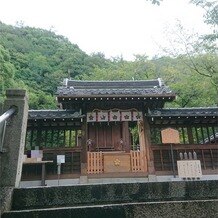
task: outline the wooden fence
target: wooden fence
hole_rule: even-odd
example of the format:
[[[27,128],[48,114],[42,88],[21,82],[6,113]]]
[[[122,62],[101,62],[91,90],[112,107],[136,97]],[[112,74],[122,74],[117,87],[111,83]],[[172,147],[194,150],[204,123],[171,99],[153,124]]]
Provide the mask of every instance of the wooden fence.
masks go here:
[[[131,163],[131,171],[134,172],[143,172],[147,171],[147,163],[145,153],[144,151],[130,151]]]
[[[104,162],[103,157],[104,159],[104,153],[102,152],[87,152],[87,160],[88,164],[87,169],[88,174],[99,174],[104,172],[104,168],[103,163]],[[130,153],[128,153],[130,156],[130,166],[131,172],[146,172],[147,170],[147,165],[146,156],[144,151],[130,151]]]
[[[187,145],[181,144],[177,144],[173,145],[173,154],[175,163],[175,167],[177,171],[177,160],[180,160],[180,155],[178,154],[186,152],[188,154],[189,152],[193,153],[195,151],[197,155],[197,159],[201,161],[201,164],[202,170],[212,170],[217,171],[218,167],[218,144],[198,144],[200,145],[192,144]],[[169,145],[154,145],[153,144],[152,149],[154,156],[154,162],[155,170],[158,171],[171,171],[172,169],[172,157],[170,147]]]
[[[102,152],[87,152],[87,160],[88,164],[87,171],[88,174],[96,174],[103,173],[103,156]]]

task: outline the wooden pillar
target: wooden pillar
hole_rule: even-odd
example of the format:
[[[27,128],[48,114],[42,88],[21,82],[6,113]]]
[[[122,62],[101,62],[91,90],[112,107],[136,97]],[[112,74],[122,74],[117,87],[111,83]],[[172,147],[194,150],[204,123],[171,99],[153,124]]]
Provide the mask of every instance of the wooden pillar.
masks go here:
[[[193,133],[192,132],[192,128],[191,127],[187,127],[187,131],[189,144],[194,144]]]
[[[83,175],[87,174],[87,124],[86,120],[83,120],[81,131],[81,145],[82,149],[81,152],[81,174]]]
[[[146,153],[147,163],[148,174],[153,175],[151,174],[155,174],[154,161],[153,150],[152,152],[151,145],[151,139],[150,126],[147,119],[144,116],[143,121],[143,122],[142,126],[143,124],[142,131],[143,129],[142,135],[144,132],[144,144],[140,145],[141,146],[140,149],[145,150]]]
[[[40,127],[37,129],[37,134],[36,138],[37,136],[36,141],[36,145],[39,149],[42,148],[42,143],[41,145],[42,139],[42,131]],[[41,127],[41,122],[40,125]]]
[[[122,137],[124,146],[123,149],[124,150],[127,152],[130,152],[130,138],[129,125],[128,121],[124,121],[123,123],[122,121]]]

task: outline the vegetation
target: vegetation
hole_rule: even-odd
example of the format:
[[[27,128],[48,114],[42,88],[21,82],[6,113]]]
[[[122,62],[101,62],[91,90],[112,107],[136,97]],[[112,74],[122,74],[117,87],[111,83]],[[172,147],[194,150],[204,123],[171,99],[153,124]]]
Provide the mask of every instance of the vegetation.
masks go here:
[[[217,87],[218,57],[214,42],[207,43],[208,47],[206,49],[206,42],[201,50],[194,52],[172,56],[168,55],[161,57],[150,59],[145,55],[136,55],[134,61],[128,61],[124,60],[120,57],[108,59],[101,53],[96,53],[88,55],[80,49],[77,45],[73,44],[66,38],[50,31],[28,27],[22,25],[12,26],[0,23],[0,101],[2,103],[6,88],[24,88],[28,90],[30,107],[32,109],[49,109],[57,107],[54,96],[57,87],[61,82],[65,78],[95,80],[133,80],[152,79],[160,77],[178,94],[177,100],[172,104],[167,106],[172,107],[215,106],[218,94]]]

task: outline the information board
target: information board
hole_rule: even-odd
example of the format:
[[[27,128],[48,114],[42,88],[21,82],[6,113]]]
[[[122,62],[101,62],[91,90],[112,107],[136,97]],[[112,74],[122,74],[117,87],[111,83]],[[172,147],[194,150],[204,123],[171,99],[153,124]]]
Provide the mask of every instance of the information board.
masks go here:
[[[177,162],[178,170],[178,174],[179,178],[198,178],[202,177],[202,173],[200,160],[180,160],[178,161]]]

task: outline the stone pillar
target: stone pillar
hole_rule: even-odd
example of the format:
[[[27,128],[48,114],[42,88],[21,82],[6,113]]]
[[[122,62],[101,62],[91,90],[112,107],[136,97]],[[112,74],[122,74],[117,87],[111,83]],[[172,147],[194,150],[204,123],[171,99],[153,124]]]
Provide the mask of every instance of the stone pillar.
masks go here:
[[[2,155],[2,161],[1,184],[3,186],[11,186],[18,187],[21,178],[22,168],[22,163],[24,151],[26,131],[27,125],[28,111],[28,107],[26,94],[26,90],[7,90],[6,93],[7,98],[4,105],[4,111],[6,111],[12,106],[16,106],[17,110],[16,114],[12,116],[6,128],[5,139],[4,144],[4,148],[7,152]]]
[[[0,194],[2,203],[1,210],[5,210],[9,209],[9,205],[12,191],[14,187],[18,187],[21,179],[22,167],[23,158],[25,142],[26,131],[27,127],[28,111],[28,105],[27,98],[25,90],[15,89],[11,89],[6,91],[6,99],[4,105],[4,112],[11,108],[13,105],[17,109],[14,115],[8,120],[6,128],[4,144],[3,147],[7,152],[0,154],[0,164],[1,168],[0,173],[0,188],[1,186]]]

